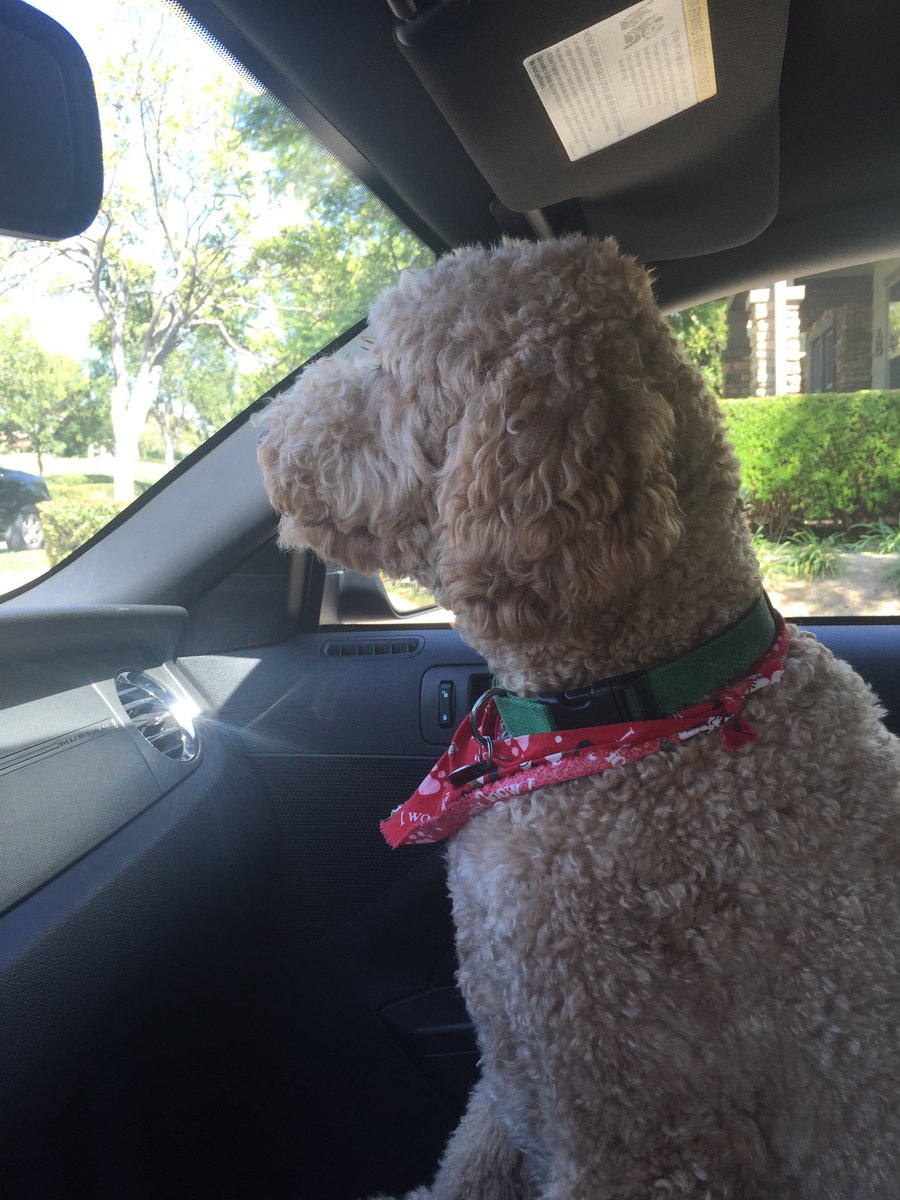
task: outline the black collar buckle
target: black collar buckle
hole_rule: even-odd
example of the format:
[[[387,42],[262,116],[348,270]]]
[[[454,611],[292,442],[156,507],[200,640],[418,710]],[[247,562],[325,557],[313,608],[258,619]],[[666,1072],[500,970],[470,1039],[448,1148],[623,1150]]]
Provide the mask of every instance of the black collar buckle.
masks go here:
[[[638,670],[609,679],[598,681],[584,687],[557,693],[541,693],[534,698],[551,708],[558,729],[571,729],[599,725],[624,723],[639,719],[653,719],[661,715],[651,688],[647,671]]]

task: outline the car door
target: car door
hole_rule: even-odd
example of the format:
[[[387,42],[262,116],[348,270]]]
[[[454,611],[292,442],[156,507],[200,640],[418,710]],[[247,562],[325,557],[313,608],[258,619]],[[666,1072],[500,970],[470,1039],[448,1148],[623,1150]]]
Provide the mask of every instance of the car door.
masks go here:
[[[313,578],[303,607],[275,632],[261,596],[277,610],[295,568],[266,541],[191,605],[7,607],[2,615],[3,735],[0,750],[0,808],[3,824],[0,984],[4,1053],[0,1059],[1,1156],[7,1196],[278,1195],[354,1196],[377,1186],[401,1187],[427,1175],[476,1075],[476,1051],[463,1006],[453,986],[454,955],[440,849],[389,852],[377,824],[419,782],[448,734],[437,721],[438,683],[453,680],[463,709],[484,668],[448,628],[314,628],[320,594]],[[141,679],[171,708],[188,712],[196,746],[183,760],[178,736],[162,742]],[[236,608],[243,609],[243,642],[234,646]],[[402,1116],[410,1110],[418,1115],[412,1141]],[[314,562],[302,568],[323,580]]]

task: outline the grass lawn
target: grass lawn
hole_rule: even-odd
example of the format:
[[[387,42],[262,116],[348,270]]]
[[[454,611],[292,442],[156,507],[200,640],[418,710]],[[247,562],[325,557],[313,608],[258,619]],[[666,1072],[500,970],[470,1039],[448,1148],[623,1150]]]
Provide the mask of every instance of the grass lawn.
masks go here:
[[[29,582],[48,570],[50,565],[46,552],[42,550],[34,551],[10,552],[0,549],[0,596]]]

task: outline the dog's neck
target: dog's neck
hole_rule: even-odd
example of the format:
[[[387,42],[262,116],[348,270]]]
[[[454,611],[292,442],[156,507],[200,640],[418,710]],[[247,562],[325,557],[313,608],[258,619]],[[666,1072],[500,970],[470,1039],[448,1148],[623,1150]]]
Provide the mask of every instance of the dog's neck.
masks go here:
[[[549,629],[545,638],[526,645],[514,645],[485,636],[463,613],[457,613],[457,627],[464,639],[485,657],[500,686],[519,694],[575,689],[595,680],[666,662],[707,641],[746,612],[762,588],[757,562],[750,547],[745,518],[736,503],[732,512],[721,514],[721,527],[712,538],[708,513],[699,533],[692,536],[690,522],[676,554],[659,565],[654,575],[602,606],[580,615],[579,621]]]

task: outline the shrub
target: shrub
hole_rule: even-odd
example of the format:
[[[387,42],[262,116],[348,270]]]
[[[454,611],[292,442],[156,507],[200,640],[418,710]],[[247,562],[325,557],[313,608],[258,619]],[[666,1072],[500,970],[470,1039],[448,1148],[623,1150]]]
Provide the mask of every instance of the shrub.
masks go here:
[[[869,391],[851,394],[815,394],[720,401],[728,432],[742,465],[743,481],[753,520],[779,537],[786,529],[808,523],[837,521],[847,528],[854,522],[872,522],[895,516],[900,505],[900,392]]]
[[[844,575],[845,564],[842,552],[844,547],[842,535],[838,533],[819,539],[810,530],[799,530],[792,535],[784,545],[784,560],[786,573],[809,580]]]
[[[900,553],[900,528],[892,526],[883,521],[872,524],[865,524],[856,526],[850,531],[854,538],[854,548],[868,551],[883,555]],[[855,530],[861,531],[855,534]]]
[[[61,561],[117,515],[126,505],[109,501],[96,501],[68,499],[50,500],[41,506],[41,516],[48,559],[51,565]]]
[[[110,501],[112,496],[112,476],[73,474],[61,474],[45,476],[53,500],[77,501],[82,503]]]

